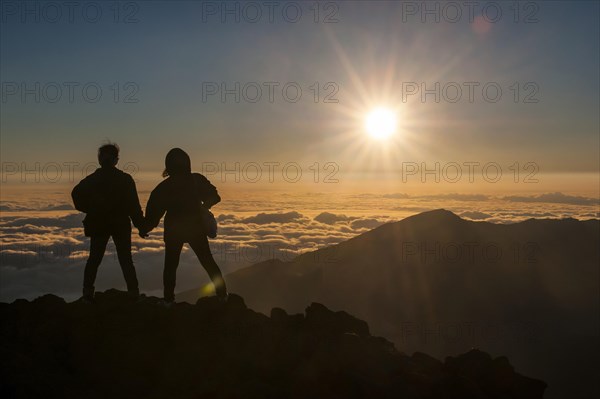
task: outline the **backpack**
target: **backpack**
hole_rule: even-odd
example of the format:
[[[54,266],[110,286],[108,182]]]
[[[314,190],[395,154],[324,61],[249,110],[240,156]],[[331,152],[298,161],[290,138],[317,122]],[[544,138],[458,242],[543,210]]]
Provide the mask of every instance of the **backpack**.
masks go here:
[[[207,236],[208,237],[213,239],[217,237],[217,232],[218,228],[217,221],[212,212],[204,206],[201,199],[197,196],[200,191],[196,179],[192,176],[194,181],[196,200],[197,206],[198,206],[202,224]]]
[[[206,208],[207,207],[202,206],[202,219],[204,227],[208,237],[213,239],[217,237],[217,231],[218,227],[217,225],[217,221],[212,212]]]

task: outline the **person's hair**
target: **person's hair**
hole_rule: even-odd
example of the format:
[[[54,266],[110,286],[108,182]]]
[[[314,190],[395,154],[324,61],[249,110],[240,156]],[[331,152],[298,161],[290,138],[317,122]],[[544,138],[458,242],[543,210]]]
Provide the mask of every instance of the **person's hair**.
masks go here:
[[[116,165],[117,161],[118,161],[120,148],[117,144],[112,142],[109,142],[99,147],[98,152],[98,161],[101,166],[112,166]]]
[[[165,160],[165,169],[162,175],[164,177],[180,175],[189,174],[191,173],[191,161],[189,156],[186,152],[179,148],[172,148],[167,154]]]

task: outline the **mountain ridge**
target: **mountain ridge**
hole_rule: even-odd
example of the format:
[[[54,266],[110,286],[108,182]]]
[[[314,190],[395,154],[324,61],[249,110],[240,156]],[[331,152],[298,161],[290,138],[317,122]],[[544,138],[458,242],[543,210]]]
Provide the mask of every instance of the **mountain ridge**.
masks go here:
[[[495,354],[507,354],[518,367],[549,382],[548,398],[573,397],[572,386],[580,386],[585,398],[600,395],[599,387],[589,382],[596,379],[591,371],[594,359],[575,355],[598,347],[596,338],[600,329],[598,295],[600,252],[600,220],[552,219],[530,219],[509,225],[466,220],[447,210],[434,210],[383,225],[341,243],[300,255],[290,261],[268,260],[226,275],[227,286],[242,295],[253,309],[267,313],[271,307],[281,307],[290,312],[300,312],[306,302],[318,302],[332,308],[341,308],[368,322],[375,334],[386,337],[407,352],[426,352],[440,357],[465,351],[474,346]],[[445,330],[458,326],[473,326],[474,333],[466,327],[459,329],[459,339],[449,339]],[[198,289],[179,294],[178,299],[196,301]],[[574,362],[568,373],[562,371],[565,360]],[[407,331],[406,325],[416,326],[417,331]],[[430,338],[423,332],[432,330],[436,333]]]

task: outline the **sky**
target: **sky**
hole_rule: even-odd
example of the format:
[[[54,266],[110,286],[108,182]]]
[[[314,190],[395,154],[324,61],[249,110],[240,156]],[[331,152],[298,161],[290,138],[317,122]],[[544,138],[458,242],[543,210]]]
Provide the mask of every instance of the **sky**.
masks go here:
[[[215,208],[222,229],[218,244],[257,249],[270,243],[280,258],[342,241],[377,226],[425,210],[445,207],[469,219],[509,223],[532,217],[598,218],[600,190],[599,3],[594,1],[481,2],[471,7],[462,2],[295,2],[103,1],[69,2],[0,1],[0,151],[2,174],[0,229],[2,233],[1,300],[35,296],[48,290],[69,296],[78,293],[87,243],[69,197],[72,186],[96,168],[96,148],[109,139],[121,146],[120,167],[134,175],[144,207],[149,192],[160,180],[166,152],[176,146],[190,153],[194,169],[206,175],[219,188],[224,201]],[[160,289],[162,247],[159,230],[135,252],[153,290]],[[394,114],[397,126],[391,137],[381,140],[369,135],[364,123],[371,111],[383,107]],[[99,279],[100,287],[123,283],[113,258],[107,258],[109,272]],[[192,258],[184,258],[181,273],[193,282],[205,277]],[[245,254],[242,261],[221,258],[224,269],[233,270],[259,259]]]
[[[312,2],[274,2],[271,21],[268,7],[249,8],[241,2],[152,1],[126,2],[117,7],[111,2],[75,2],[77,6],[44,7],[44,2],[2,1],[2,160],[12,162],[93,161],[94,149],[107,138],[123,146],[123,158],[138,164],[143,171],[161,170],[165,152],[175,144],[189,151],[196,162],[235,162],[296,161],[306,168],[316,161],[338,163],[342,172],[393,170],[402,161],[514,161],[538,163],[542,172],[596,172],[598,167],[598,68],[598,2],[534,2],[536,9],[522,2],[517,11],[506,2],[482,2],[480,6],[452,8],[441,2],[335,2],[320,6],[317,24]],[[398,111],[400,129],[395,141],[382,144],[365,141],[363,121],[369,110],[382,104]],[[438,6],[439,11],[428,15],[421,9]],[[472,102],[465,82],[474,82]],[[434,92],[422,97],[421,85]],[[454,103],[458,85],[462,98]],[[231,93],[222,96],[221,85]],[[503,91],[496,101],[497,86]],[[259,89],[263,96],[254,102]],[[302,97],[295,101],[298,87]],[[299,9],[302,15],[292,22]]]

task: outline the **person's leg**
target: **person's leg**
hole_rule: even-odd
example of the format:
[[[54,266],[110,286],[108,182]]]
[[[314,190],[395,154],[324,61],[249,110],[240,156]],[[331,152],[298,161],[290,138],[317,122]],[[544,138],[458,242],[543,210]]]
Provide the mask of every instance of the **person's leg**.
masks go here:
[[[89,299],[93,298],[95,289],[94,285],[98,268],[102,261],[109,237],[108,235],[90,236],[90,249],[84,272],[83,293],[84,298]]]
[[[226,286],[221,271],[213,257],[210,248],[207,237],[206,236],[202,236],[190,242],[190,246],[197,256],[203,266],[209,275],[215,288],[216,295],[220,297],[225,297],[227,294]]]
[[[170,302],[174,301],[174,293],[176,282],[176,273],[180,258],[181,250],[182,252],[183,242],[175,240],[165,241],[165,259],[163,276],[164,290],[164,300]]]
[[[124,230],[112,234],[112,236],[115,246],[119,263],[121,268],[127,285],[128,293],[133,296],[138,296],[139,294],[138,280],[133,262],[131,250],[131,230]]]

